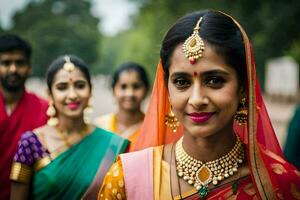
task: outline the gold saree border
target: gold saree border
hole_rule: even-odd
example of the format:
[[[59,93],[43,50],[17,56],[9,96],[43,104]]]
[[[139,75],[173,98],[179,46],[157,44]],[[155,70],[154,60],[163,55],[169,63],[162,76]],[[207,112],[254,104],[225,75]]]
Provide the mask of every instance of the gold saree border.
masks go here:
[[[31,168],[28,166],[19,162],[13,162],[10,177],[11,180],[22,183],[26,183],[26,184],[30,183],[33,173],[32,168]]]
[[[46,156],[42,158],[35,162],[34,166],[33,167],[34,171],[36,172],[43,168],[52,162],[52,158],[50,156]]]

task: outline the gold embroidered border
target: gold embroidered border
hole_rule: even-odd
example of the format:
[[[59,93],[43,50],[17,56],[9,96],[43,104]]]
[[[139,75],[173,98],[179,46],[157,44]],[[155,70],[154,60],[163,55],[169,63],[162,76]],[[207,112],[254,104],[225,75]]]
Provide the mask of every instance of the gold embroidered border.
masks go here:
[[[36,161],[33,167],[33,168],[35,172],[46,166],[51,163],[52,160],[50,156],[46,156],[40,159],[41,160]]]
[[[10,177],[11,180],[23,183],[29,183],[31,181],[32,173],[33,173],[31,168],[28,166],[24,164],[17,162],[13,162]]]

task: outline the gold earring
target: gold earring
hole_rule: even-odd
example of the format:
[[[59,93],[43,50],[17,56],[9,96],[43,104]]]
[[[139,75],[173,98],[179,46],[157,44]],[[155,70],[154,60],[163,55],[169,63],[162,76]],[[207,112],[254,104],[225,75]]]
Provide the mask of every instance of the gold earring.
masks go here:
[[[243,97],[240,102],[240,107],[236,113],[234,117],[235,122],[239,124],[240,125],[246,124],[248,120],[248,109],[246,105],[246,99],[247,98]]]
[[[174,114],[171,108],[170,111],[165,117],[165,125],[171,128],[173,132],[176,132],[179,125],[179,121],[178,120]]]
[[[94,111],[93,107],[91,103],[91,101],[89,101],[87,106],[84,110],[84,122],[88,124],[91,123],[91,115]]]
[[[56,126],[58,123],[58,119],[55,117],[56,113],[55,107],[54,107],[52,103],[50,103],[48,108],[46,112],[46,113],[49,118],[47,121],[47,125],[52,126]]]

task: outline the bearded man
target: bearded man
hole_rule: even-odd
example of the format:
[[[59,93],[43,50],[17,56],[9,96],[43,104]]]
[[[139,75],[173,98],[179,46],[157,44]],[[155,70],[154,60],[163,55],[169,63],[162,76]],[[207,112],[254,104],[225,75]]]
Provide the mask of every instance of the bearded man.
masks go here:
[[[17,148],[19,139],[24,132],[38,127],[46,123],[47,119],[46,112],[48,106],[47,102],[34,94],[25,90],[25,82],[32,70],[30,61],[31,53],[31,48],[30,44],[18,36],[16,35],[4,35],[0,37],[0,153],[1,151],[0,160],[0,199],[9,199],[10,193],[10,182],[9,178],[13,157]]]

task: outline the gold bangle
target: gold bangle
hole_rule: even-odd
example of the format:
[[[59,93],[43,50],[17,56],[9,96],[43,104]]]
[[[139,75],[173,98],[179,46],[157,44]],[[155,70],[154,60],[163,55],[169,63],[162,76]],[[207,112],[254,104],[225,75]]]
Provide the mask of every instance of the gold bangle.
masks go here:
[[[29,183],[31,181],[32,173],[32,169],[28,166],[24,164],[17,162],[13,162],[10,177],[11,180],[23,183]]]

